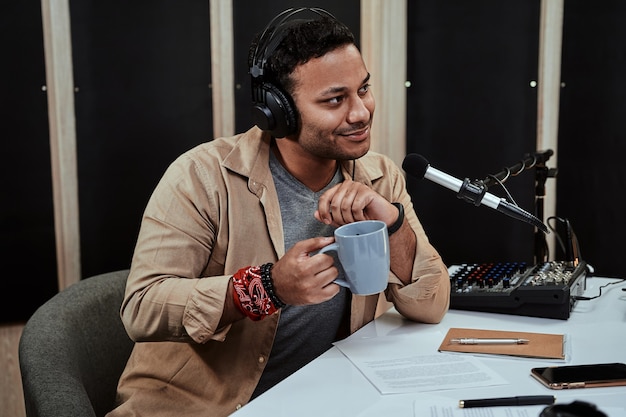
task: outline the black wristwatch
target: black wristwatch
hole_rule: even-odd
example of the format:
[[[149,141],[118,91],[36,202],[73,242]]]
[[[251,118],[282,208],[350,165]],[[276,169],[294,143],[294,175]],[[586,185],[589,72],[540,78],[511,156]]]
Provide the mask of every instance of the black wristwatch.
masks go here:
[[[404,208],[402,204],[398,202],[394,202],[393,205],[398,209],[399,213],[397,220],[392,225],[388,227],[388,234],[389,236],[396,232],[402,225],[403,224],[405,215],[404,214]]]

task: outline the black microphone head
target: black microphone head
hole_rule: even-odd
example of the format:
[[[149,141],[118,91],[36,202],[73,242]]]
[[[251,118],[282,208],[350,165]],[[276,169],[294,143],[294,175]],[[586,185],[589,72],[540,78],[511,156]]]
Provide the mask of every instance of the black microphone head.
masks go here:
[[[428,160],[422,156],[418,154],[408,154],[403,161],[402,167],[406,173],[418,179],[423,179],[426,172],[429,166]]]

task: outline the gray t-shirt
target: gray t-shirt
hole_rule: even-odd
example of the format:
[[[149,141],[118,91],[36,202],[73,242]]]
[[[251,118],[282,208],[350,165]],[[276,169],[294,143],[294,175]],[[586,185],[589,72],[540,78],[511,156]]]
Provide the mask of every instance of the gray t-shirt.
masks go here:
[[[316,305],[298,306],[287,305],[282,310],[274,344],[266,367],[252,398],[256,397],[311,361],[330,348],[335,340],[349,305],[349,291],[342,286],[340,292],[330,300]],[[296,242],[313,237],[322,236],[331,236],[335,228],[317,221],[313,215],[320,197],[325,191],[343,180],[341,172],[339,168],[330,183],[319,192],[313,192],[284,169],[272,152],[270,152],[270,167],[278,194],[285,240],[285,250],[289,250]],[[335,259],[341,274],[343,272],[336,258]]]

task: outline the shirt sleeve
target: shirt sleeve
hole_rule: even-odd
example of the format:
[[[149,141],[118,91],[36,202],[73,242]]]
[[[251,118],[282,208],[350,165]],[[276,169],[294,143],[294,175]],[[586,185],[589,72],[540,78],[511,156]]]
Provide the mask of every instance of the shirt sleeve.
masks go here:
[[[215,244],[219,202],[212,199],[201,171],[190,158],[182,155],[167,169],[150,198],[144,213],[133,258],[124,301],[121,308],[121,316],[130,337],[136,341],[195,341],[201,343],[213,339],[223,339],[225,329],[217,329],[223,308],[230,276],[215,274],[208,278],[198,279],[204,275]]]

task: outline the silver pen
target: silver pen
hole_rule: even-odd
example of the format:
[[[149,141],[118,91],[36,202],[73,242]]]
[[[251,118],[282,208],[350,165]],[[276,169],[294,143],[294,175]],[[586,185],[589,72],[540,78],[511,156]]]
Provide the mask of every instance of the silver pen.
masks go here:
[[[451,339],[451,343],[470,345],[489,344],[525,344],[529,343],[529,339],[513,338],[455,338]]]

